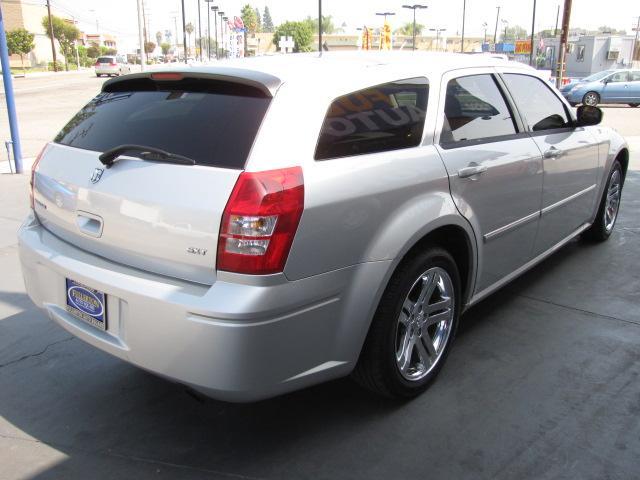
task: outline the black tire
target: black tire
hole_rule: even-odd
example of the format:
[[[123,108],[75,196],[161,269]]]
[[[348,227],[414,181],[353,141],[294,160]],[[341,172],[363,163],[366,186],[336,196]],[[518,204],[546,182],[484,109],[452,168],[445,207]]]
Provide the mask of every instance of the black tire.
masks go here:
[[[96,75],[98,78],[101,77],[101,74],[96,74]]]
[[[444,249],[437,247],[430,247],[404,260],[393,274],[381,299],[375,314],[357,364],[352,376],[362,386],[378,394],[392,398],[411,398],[425,391],[438,374],[448,355],[455,336],[459,319],[461,292],[459,272],[453,257]],[[435,267],[442,269],[449,275],[453,289],[453,320],[442,350],[424,378],[410,381],[402,376],[396,358],[398,321],[403,305],[422,274]]]
[[[628,105],[633,108],[638,108],[636,107],[640,106],[640,103],[629,103]]]
[[[600,103],[600,97],[598,93],[597,92],[589,91],[583,96],[582,103],[584,105],[595,106]]]
[[[607,197],[612,179],[615,173],[618,173],[620,180],[620,196],[622,191],[624,177],[623,177],[621,165],[619,161],[615,160],[608,175],[607,180],[599,206],[597,216],[592,226],[583,233],[582,237],[586,240],[594,242],[601,242],[605,241],[610,237],[616,222],[618,214],[617,209],[613,224],[608,229],[605,212],[606,208]]]

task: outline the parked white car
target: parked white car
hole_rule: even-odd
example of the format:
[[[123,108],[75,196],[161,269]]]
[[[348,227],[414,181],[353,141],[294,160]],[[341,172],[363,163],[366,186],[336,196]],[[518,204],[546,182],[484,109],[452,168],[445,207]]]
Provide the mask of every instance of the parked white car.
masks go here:
[[[118,76],[130,73],[131,69],[125,57],[119,56],[100,56],[97,60],[94,66],[95,70],[95,74],[99,77],[103,75],[112,76]]]

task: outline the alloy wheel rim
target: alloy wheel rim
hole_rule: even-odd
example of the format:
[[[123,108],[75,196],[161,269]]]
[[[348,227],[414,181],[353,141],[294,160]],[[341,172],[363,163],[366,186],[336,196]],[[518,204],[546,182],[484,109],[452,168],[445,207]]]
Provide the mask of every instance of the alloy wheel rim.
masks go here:
[[[585,100],[585,104],[591,106],[596,105],[597,103],[596,95],[592,93],[588,93],[590,94],[587,94]]]
[[[449,339],[453,324],[455,305],[453,283],[448,273],[443,268],[433,267],[422,274],[416,279],[405,299],[397,321],[395,344],[396,364],[402,377],[410,381],[419,381],[429,374],[441,358]]]
[[[606,198],[604,215],[605,217],[604,222],[606,231],[611,232],[614,226],[618,213],[621,195],[621,175],[619,170],[615,170],[612,175],[610,180]]]

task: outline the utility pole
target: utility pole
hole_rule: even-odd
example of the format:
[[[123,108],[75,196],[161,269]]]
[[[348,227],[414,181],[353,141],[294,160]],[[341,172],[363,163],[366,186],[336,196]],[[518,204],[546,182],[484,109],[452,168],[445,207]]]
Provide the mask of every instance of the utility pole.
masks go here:
[[[200,0],[195,0],[197,1],[198,19],[198,28],[199,42],[200,58],[201,63],[202,61],[202,38],[201,19],[201,15]]]
[[[211,9],[214,13],[214,23],[215,53],[215,59],[218,60],[218,45],[217,24],[217,12],[219,8],[218,6],[212,6]]]
[[[565,72],[565,63],[566,49],[568,37],[571,11],[572,4],[572,0],[564,0],[564,6],[562,22],[562,28],[559,47],[560,47],[556,80],[556,87],[560,88],[562,84],[562,79]]]
[[[142,2],[142,8],[143,28],[143,34],[145,45],[148,41],[148,28],[146,16],[146,9],[145,5],[144,0]]]
[[[533,62],[534,40],[535,23],[536,9],[536,0],[533,0],[533,4],[532,25],[531,35],[530,54],[530,65],[533,66]]]
[[[6,104],[11,136],[11,140],[13,151],[14,161],[16,169],[16,173],[23,173],[21,147],[14,95],[9,56],[1,4],[0,5],[0,63],[2,67],[2,72]]]
[[[47,9],[48,13],[49,27],[49,31],[51,42],[52,54],[53,58],[54,72],[58,72],[57,65],[57,56],[55,46],[55,40],[53,28],[53,23],[52,19],[51,10],[50,0],[46,0]]]
[[[482,26],[484,29],[484,43],[488,42],[487,41],[487,26],[488,26],[487,22],[483,22]]]
[[[318,0],[318,33],[319,31],[318,40],[318,46],[319,56],[322,56],[322,0]]]
[[[182,17],[183,39],[184,61],[186,64],[187,62],[187,49],[186,30],[185,9],[185,5],[184,0],[181,1],[182,11]]]
[[[210,34],[210,3],[214,1],[215,0],[204,0],[207,4],[207,54],[209,62],[211,59],[211,44],[210,39],[211,41]]]
[[[174,52],[177,51],[178,43],[178,37],[177,20],[177,16],[174,15],[173,17],[174,23],[175,37],[175,48]],[[174,12],[172,13],[176,13],[178,12]]]
[[[638,16],[636,26],[634,30],[635,30],[635,34],[632,53],[632,65],[636,58],[636,51],[638,44],[639,35],[640,29],[640,16]]]
[[[416,10],[419,9],[424,9],[428,8],[427,6],[418,4],[413,4],[415,5],[404,5],[401,7],[405,8],[414,10],[413,11],[413,29],[412,33],[413,39],[413,46],[412,50],[416,50]]]
[[[220,19],[220,41],[223,45],[222,49],[220,48],[220,44],[216,43],[218,58],[221,56],[224,51],[224,44],[223,37],[224,39],[223,30],[223,20],[224,12],[222,11],[217,11],[218,15]]]
[[[461,46],[461,53],[465,52],[464,51],[464,44],[465,24],[466,3],[466,0],[463,0],[463,6],[462,21],[462,25]]]
[[[495,50],[495,45],[497,42],[497,32],[499,19],[500,9],[502,7],[498,6],[497,9],[497,13],[495,26],[493,42],[494,44],[494,48]]]
[[[143,15],[142,0],[137,0],[138,19],[139,41],[140,51],[141,67],[141,71],[145,71],[146,63],[146,56],[144,38],[143,33],[144,29],[143,22]]]

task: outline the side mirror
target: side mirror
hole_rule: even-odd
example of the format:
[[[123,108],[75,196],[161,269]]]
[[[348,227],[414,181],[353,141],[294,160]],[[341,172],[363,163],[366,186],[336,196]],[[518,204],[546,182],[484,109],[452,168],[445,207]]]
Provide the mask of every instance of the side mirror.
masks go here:
[[[602,80],[602,83],[606,85],[607,84],[611,81],[610,80],[609,78],[606,78]]]
[[[597,125],[601,123],[603,117],[603,113],[601,109],[594,106],[582,105],[577,108],[577,126],[588,126]]]

